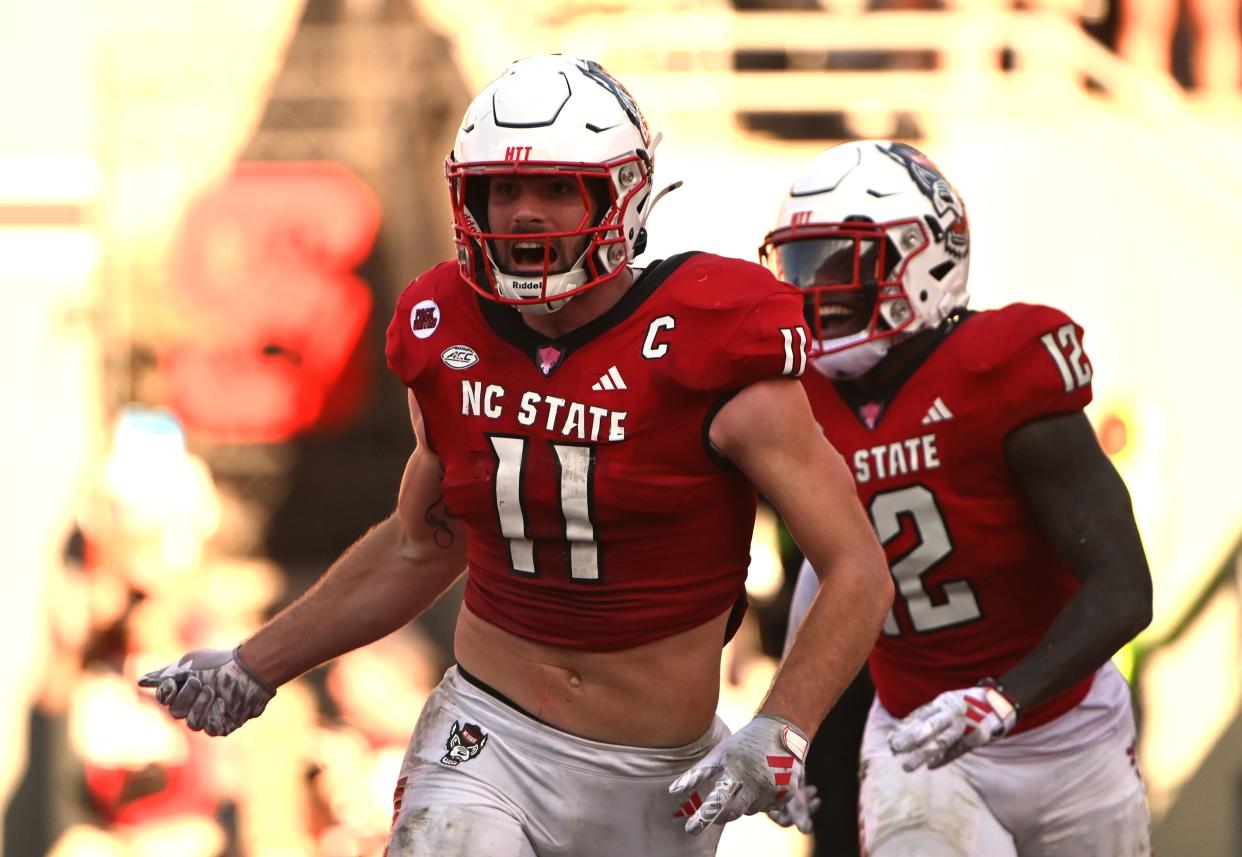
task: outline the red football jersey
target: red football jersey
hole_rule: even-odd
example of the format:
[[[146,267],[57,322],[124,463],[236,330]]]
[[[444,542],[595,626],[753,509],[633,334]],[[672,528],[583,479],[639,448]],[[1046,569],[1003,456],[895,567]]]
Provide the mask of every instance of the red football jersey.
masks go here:
[[[940,693],[1003,674],[1034,647],[1080,584],[1031,516],[1003,456],[1003,440],[1017,427],[1041,417],[1080,410],[1091,400],[1092,367],[1082,347],[1082,330],[1059,310],[1017,303],[1002,309],[969,314],[953,328],[887,401],[872,401],[851,385],[836,385],[814,369],[803,380],[818,421],[853,471],[859,495],[884,546],[897,589],[893,608],[868,662],[880,701],[894,716],[903,717]],[[1019,730],[1044,723],[1077,704],[1091,687],[1089,678],[1041,707],[1023,713]]]
[[[683,254],[646,269],[617,304],[593,322],[553,340],[529,328],[514,309],[481,298],[460,280],[456,263],[440,264],[412,283],[401,296],[387,338],[389,367],[413,390],[423,412],[428,443],[443,461],[446,505],[468,527],[468,572],[465,600],[471,611],[513,634],[557,646],[597,652],[627,648],[688,630],[727,610],[743,596],[756,503],[756,491],[741,474],[714,458],[706,437],[710,420],[732,393],[762,378],[801,375],[806,363],[802,295],[753,263],[702,254]]]

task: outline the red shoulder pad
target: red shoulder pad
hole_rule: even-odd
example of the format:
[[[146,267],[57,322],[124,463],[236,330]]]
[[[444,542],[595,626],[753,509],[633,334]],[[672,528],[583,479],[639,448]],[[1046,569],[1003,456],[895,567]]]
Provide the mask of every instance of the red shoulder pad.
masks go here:
[[[393,317],[387,329],[385,351],[388,366],[405,385],[410,386],[422,371],[430,349],[419,347],[419,343],[434,333],[441,320],[441,305],[448,295],[447,289],[466,288],[460,281],[456,262],[444,262],[430,269],[410,283],[398,298]]]
[[[963,365],[970,373],[985,376],[979,379],[996,398],[997,412],[1003,434],[1042,416],[1074,412],[1083,409],[1092,399],[1092,365],[1083,347],[1083,329],[1062,311],[1046,306],[1018,303],[997,310],[980,312],[969,320],[961,351]]]
[[[692,389],[729,391],[739,389],[767,377],[800,377],[806,369],[810,337],[803,318],[803,297],[800,291],[776,279],[767,269],[750,262],[700,253],[678,270],[679,297],[692,347],[679,355],[684,383]]]

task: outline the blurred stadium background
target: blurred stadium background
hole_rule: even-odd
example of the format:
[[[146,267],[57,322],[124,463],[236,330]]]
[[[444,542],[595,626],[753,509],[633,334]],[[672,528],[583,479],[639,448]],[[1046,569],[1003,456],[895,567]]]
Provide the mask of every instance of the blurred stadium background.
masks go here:
[[[342,548],[391,508],[410,437],[401,388],[383,370],[382,331],[400,288],[451,249],[441,164],[469,96],[514,58],[553,50],[596,57],[626,83],[664,138],[656,178],[686,181],[652,216],[649,260],[692,247],[752,259],[788,184],[809,157],[836,139],[894,135],[926,149],[964,193],[974,226],[973,306],[1024,300],[1059,305],[1082,322],[1097,370],[1092,422],[1129,483],[1156,579],[1155,624],[1118,658],[1135,688],[1159,854],[1213,857],[1242,853],[1242,724],[1239,720],[1239,562],[1242,546],[1239,357],[1242,185],[1237,0],[1132,0],[602,0],[595,2],[472,0],[45,0],[0,5],[0,288],[5,413],[0,439],[4,622],[0,624],[0,776],[6,855],[348,856],[378,853],[388,824],[393,776],[422,699],[445,665],[455,594],[413,627],[285,688],[264,717],[224,742],[187,733],[134,691],[133,677],[193,646],[230,645],[305,588]],[[770,676],[793,555],[768,517],[756,536],[752,623],[727,654],[722,715],[743,723]],[[805,840],[756,818],[728,827],[720,854],[803,855]]]

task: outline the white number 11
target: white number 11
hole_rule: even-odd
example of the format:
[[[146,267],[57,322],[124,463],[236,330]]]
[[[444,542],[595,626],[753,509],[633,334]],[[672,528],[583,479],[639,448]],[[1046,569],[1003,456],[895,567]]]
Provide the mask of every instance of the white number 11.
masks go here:
[[[595,581],[600,579],[599,548],[591,515],[595,460],[594,445],[554,444],[553,449],[559,474],[561,512],[565,525],[565,539],[569,546],[571,579],[583,581]],[[511,559],[514,571],[530,575],[536,574],[533,540],[529,538],[522,493],[526,465],[527,437],[488,435],[497,463],[495,478],[495,498],[502,536],[509,540]]]

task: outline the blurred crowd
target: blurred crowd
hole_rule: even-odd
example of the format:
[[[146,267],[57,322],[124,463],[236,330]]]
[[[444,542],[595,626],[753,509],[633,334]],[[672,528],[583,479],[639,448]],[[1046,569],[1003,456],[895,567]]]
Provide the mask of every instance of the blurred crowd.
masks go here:
[[[168,855],[362,855],[381,851],[391,815],[391,793],[409,733],[426,694],[438,679],[445,654],[412,626],[283,688],[266,716],[225,741],[208,738],[172,720],[135,681],[137,676],[199,646],[229,646],[248,635],[288,595],[283,571],[265,560],[217,555],[211,543],[221,523],[221,500],[205,462],[188,451],[179,425],[164,411],[129,408],[120,415],[110,451],[90,481],[91,487],[48,597],[49,663],[32,712],[29,768],[7,811],[5,854],[65,857]]]

